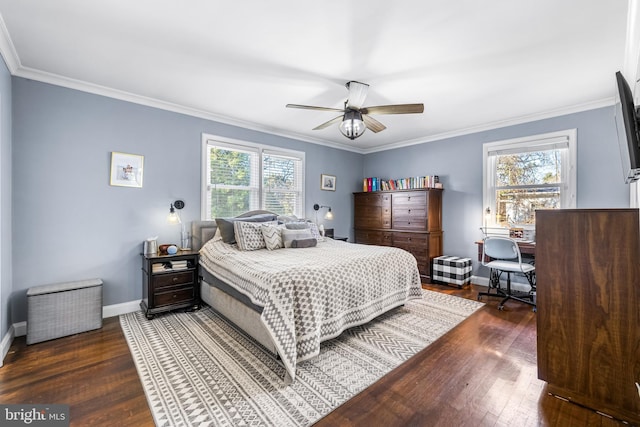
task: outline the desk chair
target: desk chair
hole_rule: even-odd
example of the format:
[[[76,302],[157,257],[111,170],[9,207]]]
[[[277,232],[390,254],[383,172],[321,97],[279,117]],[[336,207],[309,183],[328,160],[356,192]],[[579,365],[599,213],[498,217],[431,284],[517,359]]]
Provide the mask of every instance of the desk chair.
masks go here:
[[[536,304],[534,300],[533,293],[536,289],[535,284],[535,266],[527,263],[523,263],[517,242],[510,238],[494,236],[488,236],[483,239],[483,244],[482,265],[490,268],[490,278],[488,291],[478,293],[478,300],[484,295],[489,296],[497,296],[503,298],[498,307],[499,310],[503,310],[505,302],[511,299],[519,301],[533,306],[533,310],[536,311]],[[511,289],[511,273],[517,274],[521,274],[525,276],[531,288],[528,293],[516,292],[515,294]],[[507,284],[504,290],[500,285],[500,278],[503,273],[507,273]]]

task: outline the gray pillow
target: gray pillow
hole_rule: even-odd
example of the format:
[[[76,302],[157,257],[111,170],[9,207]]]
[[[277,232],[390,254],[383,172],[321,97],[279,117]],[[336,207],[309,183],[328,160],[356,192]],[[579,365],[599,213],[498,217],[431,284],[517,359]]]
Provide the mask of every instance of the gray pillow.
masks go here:
[[[285,227],[288,229],[293,230],[307,229],[311,227],[310,226],[308,222],[302,221],[298,221],[296,222],[291,222],[285,223]]]
[[[291,248],[292,241],[301,239],[314,238],[309,229],[292,230],[284,228],[286,229],[282,229],[282,237],[283,243],[285,248]]]
[[[317,244],[317,239],[312,237],[312,238],[299,239],[291,241],[291,248],[304,248],[315,247]]]
[[[221,236],[224,243],[232,244],[236,243],[234,228],[233,224],[235,221],[254,222],[265,222],[272,221],[276,220],[277,216],[273,214],[259,214],[244,218],[216,218],[215,220]]]

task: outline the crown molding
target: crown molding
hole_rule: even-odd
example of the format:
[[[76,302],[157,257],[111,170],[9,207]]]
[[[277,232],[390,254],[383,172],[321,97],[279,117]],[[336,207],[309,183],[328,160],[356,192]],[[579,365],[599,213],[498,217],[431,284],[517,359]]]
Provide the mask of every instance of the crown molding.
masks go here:
[[[5,23],[1,15],[0,16],[0,54],[3,58],[11,74],[14,75],[15,73],[21,66],[18,54],[12,41]]]
[[[589,102],[576,105],[518,117],[511,119],[489,123],[481,125],[443,133],[433,135],[426,137],[392,144],[381,147],[363,150],[363,154],[367,154],[411,146],[477,133],[488,131],[511,126],[567,115],[614,105],[616,99],[612,97],[597,101]]]

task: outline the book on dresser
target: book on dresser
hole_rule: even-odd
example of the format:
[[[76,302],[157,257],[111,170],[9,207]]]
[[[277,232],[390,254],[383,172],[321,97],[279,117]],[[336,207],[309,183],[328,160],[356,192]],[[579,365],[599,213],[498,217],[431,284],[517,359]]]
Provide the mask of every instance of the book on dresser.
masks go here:
[[[442,189],[422,189],[368,192],[354,192],[354,217],[355,243],[370,244],[399,247],[406,250],[414,255],[417,261],[420,274],[423,279],[429,279],[431,275],[431,263],[434,257],[443,255],[442,206]]]

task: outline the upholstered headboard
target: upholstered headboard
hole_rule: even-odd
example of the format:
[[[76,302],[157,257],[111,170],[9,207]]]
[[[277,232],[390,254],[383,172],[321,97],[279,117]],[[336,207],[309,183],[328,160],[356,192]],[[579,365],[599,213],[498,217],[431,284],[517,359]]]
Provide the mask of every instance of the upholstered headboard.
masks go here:
[[[192,246],[192,250],[199,250],[208,241],[214,237],[217,228],[216,221],[193,221],[191,224]],[[238,219],[260,214],[269,214],[278,215],[270,211],[262,210],[253,210],[255,211],[250,211],[237,216]]]

